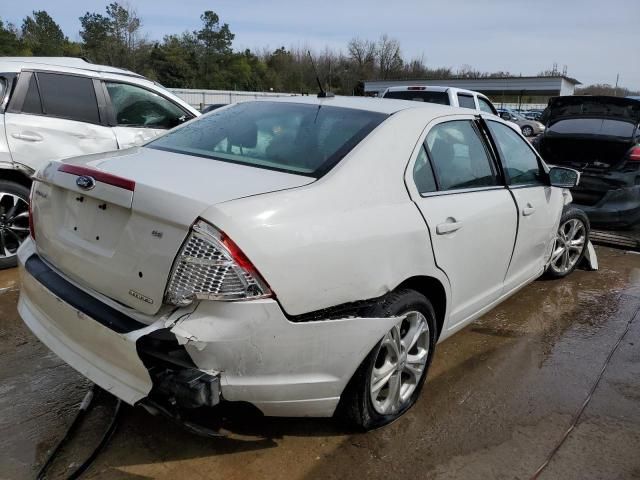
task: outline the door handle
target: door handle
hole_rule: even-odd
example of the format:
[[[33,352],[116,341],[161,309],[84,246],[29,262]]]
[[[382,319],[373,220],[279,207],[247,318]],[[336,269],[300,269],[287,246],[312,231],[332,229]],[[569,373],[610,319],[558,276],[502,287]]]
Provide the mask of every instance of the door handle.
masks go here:
[[[527,216],[532,215],[535,211],[536,210],[529,202],[526,207],[523,208],[522,213],[523,216]]]
[[[436,233],[440,235],[446,234],[448,233],[452,233],[458,230],[462,227],[462,222],[456,222],[454,219],[453,221],[449,221],[440,224],[436,226]]]
[[[38,134],[32,133],[14,133],[11,137],[18,139],[31,142],[38,142],[43,140],[42,136]]]

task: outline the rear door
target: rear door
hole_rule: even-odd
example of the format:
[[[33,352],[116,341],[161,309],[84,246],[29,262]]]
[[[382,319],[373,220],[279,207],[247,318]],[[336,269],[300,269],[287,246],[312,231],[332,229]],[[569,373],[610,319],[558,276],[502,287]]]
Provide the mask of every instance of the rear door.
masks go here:
[[[108,80],[103,82],[105,94],[109,103],[110,124],[113,125],[119,148],[126,148],[144,143],[172,128],[194,117],[193,115],[169,99],[153,91],[140,86],[127,83]]]
[[[541,161],[527,140],[506,125],[493,120],[487,120],[486,124],[500,157],[505,175],[505,179],[518,207],[518,232],[511,262],[505,278],[505,293],[542,274],[546,263],[550,255],[564,204],[562,190],[548,185],[547,176]]]
[[[452,289],[451,327],[475,318],[481,309],[488,306],[500,296],[516,236],[517,215],[511,195],[501,182],[494,161],[473,117],[459,116],[437,122],[429,127],[424,140],[408,170],[405,179],[411,195],[421,212],[429,228],[435,257],[438,267],[444,271],[450,280]]]
[[[15,90],[5,114],[5,128],[9,150],[14,161],[36,170],[47,161],[117,149],[117,144],[113,131],[107,125],[102,101],[96,96],[95,81],[89,77],[49,72],[22,72]]]

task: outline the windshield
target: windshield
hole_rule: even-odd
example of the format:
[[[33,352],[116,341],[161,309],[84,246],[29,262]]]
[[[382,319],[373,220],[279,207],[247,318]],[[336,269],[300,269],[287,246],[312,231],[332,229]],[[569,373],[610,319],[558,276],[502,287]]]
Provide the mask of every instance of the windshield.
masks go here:
[[[336,164],[379,124],[385,119],[388,115],[374,112],[323,105],[257,101],[238,104],[212,112],[147,144],[147,147],[263,168],[316,177],[320,177]]]
[[[390,91],[385,94],[383,98],[400,99],[405,100],[425,102],[446,105],[450,105],[448,94],[446,92],[411,90],[405,90],[401,91]]]

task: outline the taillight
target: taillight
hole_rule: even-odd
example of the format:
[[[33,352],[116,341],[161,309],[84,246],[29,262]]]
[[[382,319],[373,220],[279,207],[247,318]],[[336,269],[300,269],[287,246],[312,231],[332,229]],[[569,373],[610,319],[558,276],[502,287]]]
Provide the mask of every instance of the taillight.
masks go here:
[[[273,296],[271,290],[250,260],[228,236],[203,220],[198,220],[193,226],[175,261],[165,294],[165,303],[185,306],[196,300],[217,300],[221,301],[248,300]]]
[[[29,197],[28,213],[29,217],[29,230],[31,238],[35,241],[35,225],[32,206],[33,204],[34,193],[36,186],[37,182],[34,181],[32,184]]]
[[[421,91],[426,89],[426,87],[422,86],[411,86],[406,89],[409,91]]]
[[[640,162],[640,146],[635,146],[629,151],[628,155],[628,159],[629,161]]]

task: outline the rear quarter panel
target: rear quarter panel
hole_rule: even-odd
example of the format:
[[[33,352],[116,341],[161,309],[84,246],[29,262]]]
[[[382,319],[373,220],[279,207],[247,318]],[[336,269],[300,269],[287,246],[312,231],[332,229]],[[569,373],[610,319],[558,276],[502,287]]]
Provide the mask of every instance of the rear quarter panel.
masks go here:
[[[415,204],[411,201],[404,183],[404,172],[421,132],[433,116],[421,109],[409,109],[395,114],[381,125],[328,174],[316,182],[303,187],[231,201],[210,208],[202,216],[228,234],[243,250],[273,289],[282,306],[289,315],[298,315],[345,303],[378,297],[391,290],[410,277],[424,275],[438,278],[449,293],[447,277],[435,266],[428,229]]]

